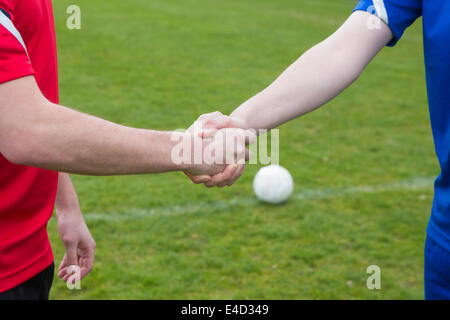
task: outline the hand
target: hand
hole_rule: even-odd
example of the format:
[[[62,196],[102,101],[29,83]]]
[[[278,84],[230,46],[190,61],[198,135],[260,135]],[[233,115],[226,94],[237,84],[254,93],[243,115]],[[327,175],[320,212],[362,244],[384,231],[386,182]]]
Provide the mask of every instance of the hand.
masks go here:
[[[70,280],[74,285],[74,282],[82,279],[92,270],[94,261],[95,251],[96,244],[83,218],[79,208],[72,209],[57,210],[58,230],[62,241],[65,247],[66,251],[58,270],[58,276],[65,282]],[[80,279],[76,279],[71,272],[73,271],[71,266],[77,266],[80,271]]]
[[[226,186],[232,186],[236,180],[240,178],[245,168],[245,164],[234,164],[230,165],[226,165],[223,170],[223,171],[214,175],[193,175],[187,172],[184,173],[196,184],[204,183],[205,187],[211,188],[217,186],[220,188]]]
[[[185,171],[191,175],[214,175],[222,172],[227,165],[235,165],[244,164],[249,158],[250,154],[245,145],[253,142],[256,137],[252,132],[241,129],[228,128],[216,131],[211,137],[200,138],[196,133],[188,135],[193,139],[191,143],[191,161],[192,165]]]
[[[226,116],[219,112],[212,112],[214,113],[205,114],[199,117],[199,118],[189,129],[189,131],[197,133],[201,137],[205,139],[215,135],[220,130],[226,128],[236,128],[247,129],[248,127],[242,120]],[[222,171],[214,175],[195,175],[185,172],[188,177],[196,184],[203,183],[208,187],[219,186],[217,187],[231,186],[242,174],[245,168],[245,163],[238,164],[232,164],[226,165]],[[248,144],[253,143],[256,137],[253,133],[251,140],[246,141]]]

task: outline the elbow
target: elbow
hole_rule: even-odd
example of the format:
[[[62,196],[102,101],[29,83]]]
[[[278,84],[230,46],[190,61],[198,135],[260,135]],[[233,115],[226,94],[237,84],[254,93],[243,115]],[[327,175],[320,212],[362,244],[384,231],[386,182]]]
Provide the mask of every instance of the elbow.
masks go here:
[[[17,165],[24,165],[27,161],[26,156],[26,152],[20,147],[14,144],[9,145],[9,144],[2,146],[1,152],[4,157],[10,162]]]
[[[6,159],[10,162],[17,165],[38,166],[42,162],[40,158],[42,153],[40,150],[41,149],[37,140],[33,138],[33,135],[29,134],[24,134],[24,131],[19,133],[11,134],[5,140],[0,142],[1,148],[1,152]]]
[[[360,68],[355,68],[354,70],[350,70],[348,76],[347,74],[347,79],[348,85],[350,85],[357,81],[360,77],[364,69],[363,68],[359,69]]]
[[[33,152],[31,147],[28,142],[23,141],[19,141],[15,141],[6,143],[2,147],[1,152],[6,159],[10,162],[16,165],[30,165],[38,160],[33,158]]]
[[[369,62],[365,57],[358,52],[352,50],[346,47],[339,46],[333,50],[332,58],[337,71],[339,71],[344,81],[350,84],[356,81],[361,75]]]

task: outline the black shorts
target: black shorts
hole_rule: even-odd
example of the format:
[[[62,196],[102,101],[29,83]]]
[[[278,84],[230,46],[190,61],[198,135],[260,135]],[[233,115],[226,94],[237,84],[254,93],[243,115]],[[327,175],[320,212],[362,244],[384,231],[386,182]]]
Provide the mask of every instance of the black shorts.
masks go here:
[[[51,265],[38,274],[32,278],[21,284],[7,291],[0,294],[0,300],[48,300],[51,286],[52,286],[54,274],[54,262]]]

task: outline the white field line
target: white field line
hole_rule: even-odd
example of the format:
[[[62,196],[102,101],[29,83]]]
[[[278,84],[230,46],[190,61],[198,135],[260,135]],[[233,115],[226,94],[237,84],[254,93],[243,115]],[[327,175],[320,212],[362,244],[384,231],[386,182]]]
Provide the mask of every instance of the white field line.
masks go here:
[[[205,201],[197,202],[187,205],[178,204],[173,206],[157,207],[149,209],[131,208],[123,212],[99,213],[87,213],[84,216],[87,221],[114,221],[138,219],[144,218],[150,216],[160,215],[164,216],[194,213],[199,212],[221,211],[230,210],[237,207],[249,207],[256,206],[259,202],[253,195],[252,197],[236,198],[228,200]],[[297,200],[314,200],[326,198],[330,198],[356,194],[374,194],[386,192],[403,191],[408,191],[431,190],[433,185],[434,177],[417,177],[410,180],[405,180],[387,184],[383,184],[338,188],[334,188],[310,190],[303,190],[293,194],[290,201]]]

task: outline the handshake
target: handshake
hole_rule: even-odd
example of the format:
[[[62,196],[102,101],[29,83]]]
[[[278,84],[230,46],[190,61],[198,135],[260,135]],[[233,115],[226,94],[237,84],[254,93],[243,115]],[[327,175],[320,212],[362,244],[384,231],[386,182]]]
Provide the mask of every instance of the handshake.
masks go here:
[[[183,139],[183,141],[173,148],[171,157],[173,162],[180,164],[188,164],[189,166],[184,172],[194,183],[198,184],[202,183],[209,188],[216,186],[221,187],[233,185],[236,180],[242,175],[247,161],[250,157],[250,151],[246,148],[256,140],[256,131],[247,129],[249,128],[242,120],[226,116],[219,112],[214,112],[207,114],[201,115],[187,131],[189,139]],[[178,136],[176,131],[173,140],[178,140],[187,136],[180,133]]]

